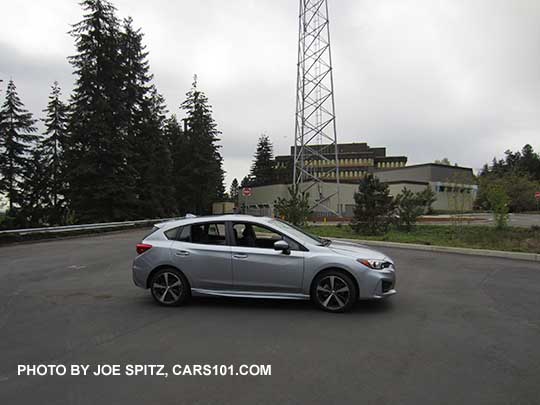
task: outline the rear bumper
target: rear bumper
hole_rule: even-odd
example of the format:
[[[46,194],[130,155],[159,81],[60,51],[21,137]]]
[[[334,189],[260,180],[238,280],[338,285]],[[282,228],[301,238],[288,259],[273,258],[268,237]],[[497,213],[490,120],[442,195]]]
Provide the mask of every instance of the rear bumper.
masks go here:
[[[137,261],[135,260],[132,267],[132,276],[134,284],[138,287],[145,289],[147,289],[147,284],[148,272],[146,268],[141,266],[137,265]]]

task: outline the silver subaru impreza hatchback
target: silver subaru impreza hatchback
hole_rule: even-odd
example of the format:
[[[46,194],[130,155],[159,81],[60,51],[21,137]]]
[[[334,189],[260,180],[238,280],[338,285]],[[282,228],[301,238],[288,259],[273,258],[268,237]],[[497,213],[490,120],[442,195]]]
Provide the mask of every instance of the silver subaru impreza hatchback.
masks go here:
[[[149,235],[136,247],[138,255],[133,262],[133,280],[137,286],[150,290],[153,297],[160,305],[171,306],[184,304],[192,295],[253,298],[311,300],[322,309],[331,312],[346,312],[360,299],[380,299],[396,294],[395,285],[396,279],[394,262],[382,253],[358,244],[319,238],[281,220],[241,215],[226,215],[207,217],[190,217],[157,225]]]

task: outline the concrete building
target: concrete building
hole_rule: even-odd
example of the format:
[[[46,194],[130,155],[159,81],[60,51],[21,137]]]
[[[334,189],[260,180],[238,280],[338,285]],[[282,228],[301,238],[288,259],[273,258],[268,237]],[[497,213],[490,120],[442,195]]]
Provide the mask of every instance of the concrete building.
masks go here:
[[[375,174],[380,180],[388,185],[392,195],[398,195],[405,186],[413,192],[419,192],[429,187],[435,192],[436,200],[432,208],[437,211],[468,211],[472,210],[478,189],[475,183],[475,177],[471,168],[428,163],[403,167],[396,169],[389,169],[375,172]]]
[[[389,186],[390,193],[394,196],[400,193],[405,187],[414,192],[420,192],[429,187],[436,193],[436,199],[432,209],[439,211],[471,211],[477,194],[477,190],[472,169],[468,168],[435,164],[430,163],[410,166],[373,170],[373,174]],[[248,214],[274,216],[273,205],[275,200],[279,197],[287,197],[289,184],[277,184],[252,188],[252,193],[251,197],[239,196],[239,207]],[[358,190],[358,180],[348,179],[351,181],[343,181],[340,189],[341,207],[338,207],[337,197],[331,198],[326,204],[335,211],[341,210],[345,217],[352,217],[355,204],[354,195]],[[334,186],[331,182],[323,184],[322,194],[329,195]],[[315,205],[317,189],[313,188],[310,193],[310,201]],[[322,217],[328,214],[321,212],[315,212],[315,217]]]
[[[382,147],[371,148],[367,143],[350,143],[348,144],[338,144],[340,176],[340,181],[344,183],[350,182],[356,183],[368,173],[377,170],[405,167],[408,158],[404,156],[386,156],[386,148]],[[312,172],[320,175],[336,165],[333,148],[331,145],[315,145],[310,147],[328,157],[329,161],[317,160],[312,160],[307,163],[308,170]],[[282,173],[284,172],[287,177],[281,176],[281,180],[285,182],[290,182],[292,178],[292,167],[294,156],[294,147],[291,147],[291,155],[277,156],[275,159],[275,166],[278,171]],[[335,178],[335,173],[332,173],[329,182]]]

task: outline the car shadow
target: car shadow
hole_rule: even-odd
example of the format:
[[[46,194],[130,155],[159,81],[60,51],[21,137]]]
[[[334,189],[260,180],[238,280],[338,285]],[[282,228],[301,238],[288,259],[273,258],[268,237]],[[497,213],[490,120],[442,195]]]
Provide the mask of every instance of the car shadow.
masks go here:
[[[241,298],[225,297],[204,297],[198,296],[192,298],[188,304],[184,306],[167,308],[158,306],[150,296],[147,300],[141,300],[140,303],[146,306],[152,305],[165,310],[171,309],[172,310],[182,308],[190,311],[211,309],[217,311],[228,311],[232,310],[251,311],[279,311],[330,314],[321,310],[309,300],[264,299]],[[392,311],[393,307],[392,300],[375,300],[373,301],[359,301],[355,305],[346,315],[355,314],[378,314]]]

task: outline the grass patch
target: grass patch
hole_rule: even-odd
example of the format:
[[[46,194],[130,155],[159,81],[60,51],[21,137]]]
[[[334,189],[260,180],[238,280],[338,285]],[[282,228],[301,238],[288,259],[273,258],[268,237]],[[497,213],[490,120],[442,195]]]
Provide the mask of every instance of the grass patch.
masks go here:
[[[383,235],[375,236],[368,236],[355,233],[349,225],[340,226],[310,226],[305,228],[307,232],[323,237],[371,240],[429,245],[496,250],[532,253],[540,253],[540,228],[523,228],[511,227],[501,230],[486,226],[467,226],[457,227],[449,225],[418,225],[410,232],[393,229]]]

